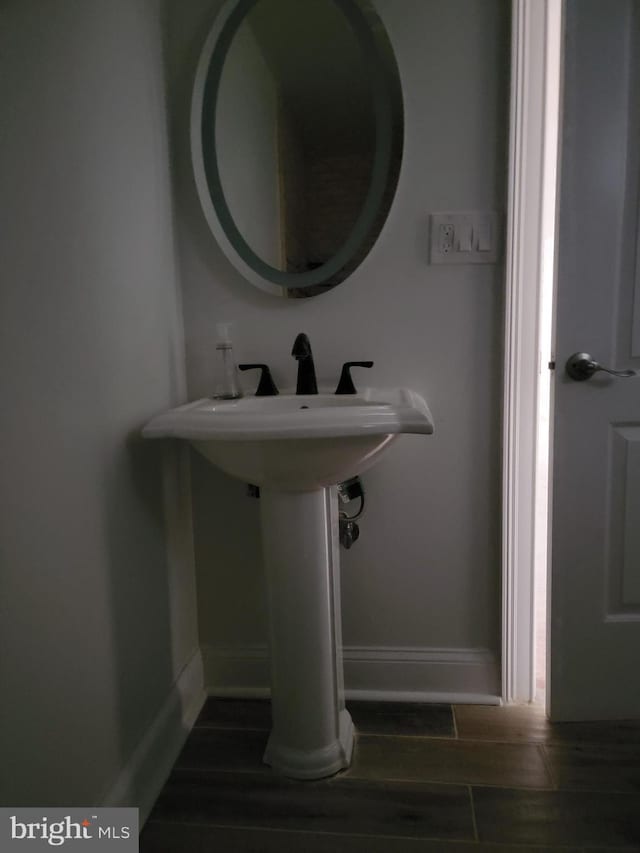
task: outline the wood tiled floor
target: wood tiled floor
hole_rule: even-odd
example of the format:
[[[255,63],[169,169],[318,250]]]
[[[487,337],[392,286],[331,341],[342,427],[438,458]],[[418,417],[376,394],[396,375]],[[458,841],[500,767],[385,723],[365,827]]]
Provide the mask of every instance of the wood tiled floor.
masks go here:
[[[352,768],[328,780],[302,782],[281,778],[260,762],[270,727],[269,702],[210,699],[199,717],[142,833],[140,853],[330,853],[452,853],[494,851],[588,851],[640,850],[640,722],[549,724],[538,706],[498,707],[347,702],[358,732]]]

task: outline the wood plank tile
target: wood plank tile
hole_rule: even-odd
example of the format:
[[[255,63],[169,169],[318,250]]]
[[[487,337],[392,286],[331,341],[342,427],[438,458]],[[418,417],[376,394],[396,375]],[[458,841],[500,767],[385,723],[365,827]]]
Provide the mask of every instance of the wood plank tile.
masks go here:
[[[200,727],[192,730],[175,764],[176,767],[206,770],[219,770],[241,772],[271,772],[270,768],[263,764],[262,759],[269,733],[265,731],[244,730],[222,730]]]
[[[634,744],[640,747],[640,721],[632,720],[624,721],[602,721],[567,723],[547,723],[550,743],[589,743],[605,745],[613,745],[618,744],[623,745]]]
[[[640,721],[585,722],[573,723],[550,723],[546,718],[542,705],[491,706],[471,705],[455,705],[453,709],[459,738],[464,739],[515,742],[570,743],[628,744],[633,743],[640,745]]]
[[[269,700],[253,699],[246,700],[228,698],[208,697],[195,725],[197,727],[210,727],[221,728],[271,730],[271,704]]]
[[[463,739],[515,742],[546,742],[549,737],[549,725],[542,708],[536,705],[510,706],[454,705],[453,709],[458,737]]]
[[[587,743],[576,745],[548,745],[544,747],[549,768],[558,787],[568,789],[606,791],[640,791],[640,748],[632,744],[628,746],[612,745],[605,746]]]
[[[349,701],[346,704],[358,732],[371,734],[413,735],[439,737],[454,737],[453,715],[451,706],[445,704]]]
[[[426,781],[469,784],[548,788],[553,786],[540,749],[537,745],[521,744],[500,744],[440,739],[362,735],[358,735],[351,769],[345,772],[345,778],[392,779],[410,781]]]
[[[640,850],[640,847],[632,847],[624,846],[626,847],[617,846],[613,847],[609,846],[605,847],[595,847],[589,846],[584,848],[583,849],[583,853],[623,853],[623,851],[636,850],[636,851]],[[559,850],[559,848],[550,848],[554,850]]]
[[[269,774],[236,774],[175,770],[165,786],[151,815],[151,820],[256,828],[369,835],[435,838],[447,840],[473,840],[474,834],[468,787],[453,785],[419,785],[346,780],[340,777],[320,782],[298,782]]]
[[[479,838],[483,842],[522,844],[606,846],[618,846],[637,850],[640,845],[640,796],[635,794],[590,792],[513,790],[487,787],[474,788],[472,792]]]
[[[432,841],[419,839],[311,833],[291,831],[220,827],[150,821],[146,825],[140,840],[140,853],[224,853],[331,853],[507,853],[515,849],[511,846],[442,840]],[[580,848],[527,846],[517,846],[517,853],[560,853],[582,853]]]

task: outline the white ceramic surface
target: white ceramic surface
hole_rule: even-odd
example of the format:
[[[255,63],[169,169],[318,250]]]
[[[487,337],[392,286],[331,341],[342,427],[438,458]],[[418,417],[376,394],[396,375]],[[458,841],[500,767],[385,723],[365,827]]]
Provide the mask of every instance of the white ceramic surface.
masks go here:
[[[263,759],[280,773],[300,779],[321,779],[349,766],[354,742],[352,722],[344,703],[340,600],[337,483],[364,471],[399,433],[433,433],[433,421],[423,398],[406,388],[386,390],[366,389],[355,395],[298,395],[287,393],[271,397],[250,397],[229,401],[204,399],[179,407],[153,419],[142,432],[148,438],[174,437],[190,441],[205,457],[230,475],[261,486],[261,523],[269,609],[271,688],[273,726]]]
[[[142,431],[147,438],[172,437],[186,439],[211,462],[232,476],[254,484],[284,491],[314,490],[340,482],[367,469],[396,435],[403,433],[433,433],[433,420],[424,399],[408,388],[376,389],[366,388],[356,395],[337,395],[329,393],[314,395],[283,394],[271,397],[246,397],[232,401],[204,399],[176,408],[154,418]]]
[[[280,773],[300,780],[328,777],[349,766],[353,747],[353,725],[344,700],[340,598],[340,565],[338,539],[338,498],[335,487],[306,493],[277,492],[266,488],[261,491],[260,507],[269,618],[272,729],[263,760]]]

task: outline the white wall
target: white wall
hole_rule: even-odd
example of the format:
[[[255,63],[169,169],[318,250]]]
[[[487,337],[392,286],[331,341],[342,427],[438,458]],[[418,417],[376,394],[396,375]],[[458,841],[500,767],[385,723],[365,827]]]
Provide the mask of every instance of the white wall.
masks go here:
[[[320,380],[336,382],[343,360],[374,359],[375,367],[355,380],[380,386],[402,383],[423,392],[434,414],[437,432],[432,437],[404,436],[364,479],[368,502],[357,545],[343,557],[343,609],[347,685],[365,690],[496,692],[495,671],[485,663],[499,651],[499,578],[500,451],[503,266],[430,266],[428,262],[428,212],[441,210],[504,209],[508,94],[509,12],[508,0],[375,0],[398,57],[405,100],[405,153],[396,199],[375,248],[350,279],[324,296],[307,300],[280,300],[254,289],[228,264],[206,228],[194,188],[188,152],[189,91],[199,50],[219,3],[205,0],[184,4],[169,1],[174,155],[190,398],[211,393],[215,321],[235,321],[238,360],[268,362],[280,387],[294,384],[296,364],[289,354],[296,332],[309,333]],[[243,487],[194,457],[195,526],[201,640],[209,652],[209,687],[264,685],[265,614],[256,501],[246,498]]]
[[[144,764],[149,772],[149,725],[178,740],[182,712],[173,684],[197,646],[194,581],[189,562],[188,505],[170,506],[169,552],[163,531],[162,448],[140,440],[139,429],[151,415],[184,399],[184,357],[173,241],[160,16],[156,0],[60,0],[52,5],[33,0],[6,0],[0,30],[0,251],[2,275],[0,294],[0,385],[3,399],[0,423],[0,540],[2,617],[0,621],[0,756],[3,805],[74,805],[110,802],[143,805],[154,792],[136,790]],[[179,460],[168,453],[163,475],[176,496],[184,486]],[[197,696],[197,673],[190,695]]]

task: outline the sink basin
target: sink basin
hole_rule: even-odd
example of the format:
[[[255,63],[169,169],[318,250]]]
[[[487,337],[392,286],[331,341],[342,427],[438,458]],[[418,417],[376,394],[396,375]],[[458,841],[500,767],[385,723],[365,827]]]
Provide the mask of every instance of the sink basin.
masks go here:
[[[337,395],[328,392],[312,395],[283,394],[271,397],[247,397],[230,401],[203,399],[166,412],[153,419],[142,431],[147,438],[171,437],[189,440],[196,450],[228,474],[247,482],[281,491],[310,491],[335,484],[361,473],[371,466],[380,453],[401,433],[433,433],[433,421],[425,401],[415,392],[405,388],[383,389],[366,388],[356,395]]]

